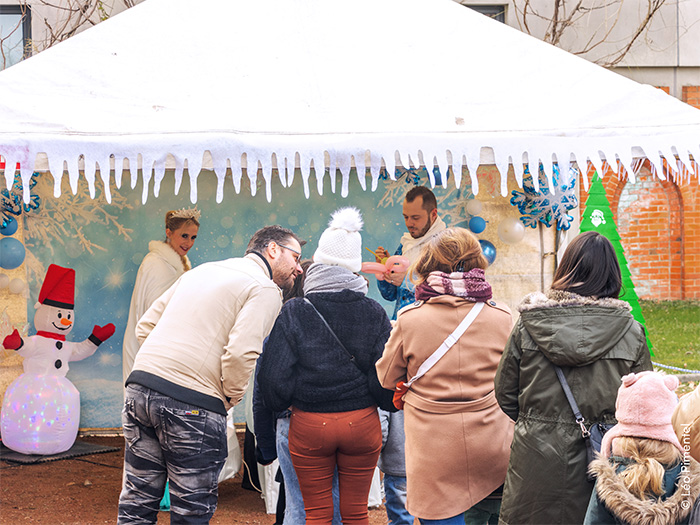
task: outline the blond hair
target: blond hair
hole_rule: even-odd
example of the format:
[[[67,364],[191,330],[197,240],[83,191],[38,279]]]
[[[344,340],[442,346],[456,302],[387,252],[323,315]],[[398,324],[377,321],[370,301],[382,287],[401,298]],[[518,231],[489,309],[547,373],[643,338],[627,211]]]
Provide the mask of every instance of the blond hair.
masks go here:
[[[663,480],[665,472],[665,465],[670,466],[681,460],[681,454],[675,445],[669,442],[653,439],[630,437],[618,437],[613,440],[612,447],[613,455],[629,458],[635,461],[619,474],[623,483],[631,493],[640,499],[644,499],[650,495],[659,496],[664,493]]]
[[[199,227],[199,212],[195,208],[194,212],[188,215],[183,213],[183,210],[171,210],[165,213],[165,228],[174,231],[189,223],[191,223]]]
[[[444,230],[432,237],[423,247],[417,260],[408,270],[411,282],[418,285],[425,281],[431,272],[436,271],[447,273],[458,271],[467,272],[475,268],[487,269],[488,262],[483,254],[479,241],[472,233],[465,229],[456,227],[452,227]]]

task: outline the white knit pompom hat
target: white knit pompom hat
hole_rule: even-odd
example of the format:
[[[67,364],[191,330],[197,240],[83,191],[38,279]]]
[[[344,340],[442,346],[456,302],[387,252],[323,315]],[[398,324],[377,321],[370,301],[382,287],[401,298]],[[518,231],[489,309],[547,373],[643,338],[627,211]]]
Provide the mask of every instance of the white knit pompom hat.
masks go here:
[[[362,240],[359,232],[364,224],[359,209],[346,207],[337,210],[332,214],[329,226],[322,234],[319,240],[317,249],[313,257],[314,262],[346,268],[352,272],[360,272],[362,263]]]

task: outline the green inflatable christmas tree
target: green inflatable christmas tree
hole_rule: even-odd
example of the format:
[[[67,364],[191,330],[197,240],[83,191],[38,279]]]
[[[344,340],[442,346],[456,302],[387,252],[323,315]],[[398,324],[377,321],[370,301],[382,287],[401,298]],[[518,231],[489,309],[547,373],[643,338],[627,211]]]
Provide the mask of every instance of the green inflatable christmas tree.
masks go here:
[[[633,318],[644,326],[646,332],[646,325],[624,253],[624,252],[606,193],[600,177],[595,173],[592,180],[585,209],[580,227],[580,232],[595,231],[607,238],[613,246],[621,269],[622,283],[622,294],[620,298],[631,305]],[[647,332],[647,343],[653,357],[652,345]]]

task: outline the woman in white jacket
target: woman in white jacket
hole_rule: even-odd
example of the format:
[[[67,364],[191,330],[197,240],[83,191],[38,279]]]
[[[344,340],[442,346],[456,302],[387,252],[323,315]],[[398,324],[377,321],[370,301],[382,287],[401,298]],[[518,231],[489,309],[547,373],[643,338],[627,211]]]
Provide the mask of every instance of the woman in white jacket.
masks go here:
[[[191,249],[198,234],[200,211],[195,208],[167,212],[165,218],[166,241],[154,240],[149,243],[149,252],[144,258],[138,270],[130,305],[128,320],[123,343],[123,377],[124,383],[131,372],[139,346],[135,332],[135,328],[140,318],[157,298],[171,286],[183,273],[192,267],[186,253]]]

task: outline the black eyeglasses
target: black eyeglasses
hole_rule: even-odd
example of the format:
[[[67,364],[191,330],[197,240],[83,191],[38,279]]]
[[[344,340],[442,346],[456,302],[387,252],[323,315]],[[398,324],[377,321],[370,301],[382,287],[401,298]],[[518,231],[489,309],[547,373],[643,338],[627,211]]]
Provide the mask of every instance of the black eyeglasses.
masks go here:
[[[288,250],[297,255],[294,258],[296,264],[300,264],[301,258],[301,252],[276,242],[275,244],[276,244],[280,247]]]

